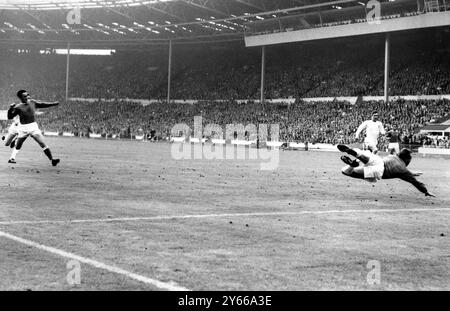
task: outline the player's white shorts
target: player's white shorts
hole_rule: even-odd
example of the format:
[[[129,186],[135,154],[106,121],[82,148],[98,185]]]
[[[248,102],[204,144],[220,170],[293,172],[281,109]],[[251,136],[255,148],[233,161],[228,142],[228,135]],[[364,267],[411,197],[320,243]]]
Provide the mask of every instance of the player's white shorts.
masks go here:
[[[393,142],[395,143],[389,143],[388,146],[388,150],[394,149],[396,153],[399,153],[400,151],[400,146],[398,142]]]
[[[378,151],[377,144],[377,142],[375,141],[365,140],[363,145],[363,149],[365,150],[369,150],[373,152]]]
[[[382,178],[384,171],[384,164],[383,159],[379,156],[367,150],[365,150],[355,149],[355,150],[358,154],[359,155],[364,155],[369,158],[369,159],[368,163],[364,164],[363,168],[364,174],[364,179],[365,179],[371,182],[375,182],[378,180],[382,179]]]
[[[39,128],[37,123],[35,122],[27,124],[19,124],[18,129],[19,134],[18,137],[21,138],[31,135],[31,136],[36,135],[42,134],[42,133]]]
[[[8,134],[14,136],[18,134],[19,132],[19,125],[14,123],[12,123],[9,128],[8,130]]]
[[[363,170],[364,168],[364,178],[366,179],[370,179],[381,180],[384,172],[384,164],[383,159],[379,156],[374,154],[367,151],[363,151],[363,155],[364,154],[369,157],[369,161],[368,163],[364,165]]]

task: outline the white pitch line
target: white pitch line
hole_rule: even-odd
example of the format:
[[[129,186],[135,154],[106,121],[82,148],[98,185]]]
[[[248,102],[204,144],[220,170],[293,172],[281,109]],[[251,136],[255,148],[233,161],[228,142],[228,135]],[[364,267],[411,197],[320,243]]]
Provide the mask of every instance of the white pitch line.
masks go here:
[[[185,288],[180,286],[173,282],[164,282],[149,278],[132,272],[91,259],[87,258],[52,247],[46,246],[42,244],[35,242],[10,234],[6,232],[0,231],[0,236],[17,242],[32,247],[63,257],[76,260],[82,263],[117,274],[119,274],[143,283],[152,285],[157,287],[161,289],[172,291],[190,291]]]
[[[272,212],[250,213],[234,213],[212,214],[182,215],[139,217],[108,218],[88,219],[62,220],[48,220],[26,221],[27,220],[19,221],[4,221],[0,222],[0,225],[31,224],[59,224],[82,223],[114,222],[141,221],[163,220],[180,219],[203,218],[235,217],[250,216],[292,216],[308,214],[337,214],[360,213],[391,213],[414,212],[424,212],[439,211],[450,212],[450,208],[413,208],[411,209],[369,209],[347,210],[301,211],[293,212]]]

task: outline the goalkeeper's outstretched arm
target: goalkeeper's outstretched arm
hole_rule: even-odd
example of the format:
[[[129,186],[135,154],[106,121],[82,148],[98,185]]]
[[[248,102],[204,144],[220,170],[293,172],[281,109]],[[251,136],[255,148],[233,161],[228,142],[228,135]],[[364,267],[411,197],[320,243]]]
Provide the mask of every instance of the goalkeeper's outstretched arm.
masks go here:
[[[400,180],[401,179],[410,183],[416,187],[419,191],[425,194],[425,196],[430,196],[435,197],[435,195],[434,195],[428,191],[426,187],[423,183],[419,181],[415,178],[413,173],[408,170],[408,171],[400,176]]]

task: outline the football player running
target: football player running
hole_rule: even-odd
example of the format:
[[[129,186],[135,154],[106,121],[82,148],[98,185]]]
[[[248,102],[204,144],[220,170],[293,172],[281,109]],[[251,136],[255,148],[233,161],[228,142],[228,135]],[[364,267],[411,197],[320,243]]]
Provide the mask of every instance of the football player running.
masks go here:
[[[58,159],[54,159],[50,150],[46,144],[45,144],[43,136],[35,120],[35,108],[46,108],[58,105],[60,104],[58,102],[50,103],[43,102],[32,99],[26,90],[19,90],[17,95],[21,101],[19,104],[11,106],[8,111],[8,119],[12,119],[19,115],[20,122],[18,129],[18,136],[16,144],[8,163],[16,163],[15,158],[27,137],[30,136],[40,145],[44,152],[51,162],[54,167],[61,161]]]
[[[355,135],[358,140],[361,133],[364,129],[366,135],[364,140],[363,149],[368,150],[375,154],[379,151],[377,147],[378,143],[378,139],[380,135],[385,135],[385,130],[382,124],[379,120],[378,112],[373,112],[372,115],[371,120],[367,120],[362,123],[358,128]]]

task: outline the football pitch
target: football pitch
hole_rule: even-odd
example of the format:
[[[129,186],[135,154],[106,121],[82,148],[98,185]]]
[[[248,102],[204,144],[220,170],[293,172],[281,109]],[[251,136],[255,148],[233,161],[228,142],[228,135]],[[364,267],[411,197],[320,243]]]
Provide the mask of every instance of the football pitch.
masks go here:
[[[26,141],[15,165],[7,164],[10,149],[2,146],[0,150],[0,290],[311,290],[450,290],[450,158],[413,156],[410,168],[424,173],[419,178],[437,198],[427,198],[411,185],[399,180],[383,180],[374,184],[345,177],[339,172],[343,164],[336,152],[298,151],[280,151],[278,169],[266,171],[260,169],[260,160],[176,160],[171,157],[171,144],[128,141],[111,141],[74,138],[45,138],[54,155],[62,160],[58,167],[52,167],[38,145],[30,139]]]

